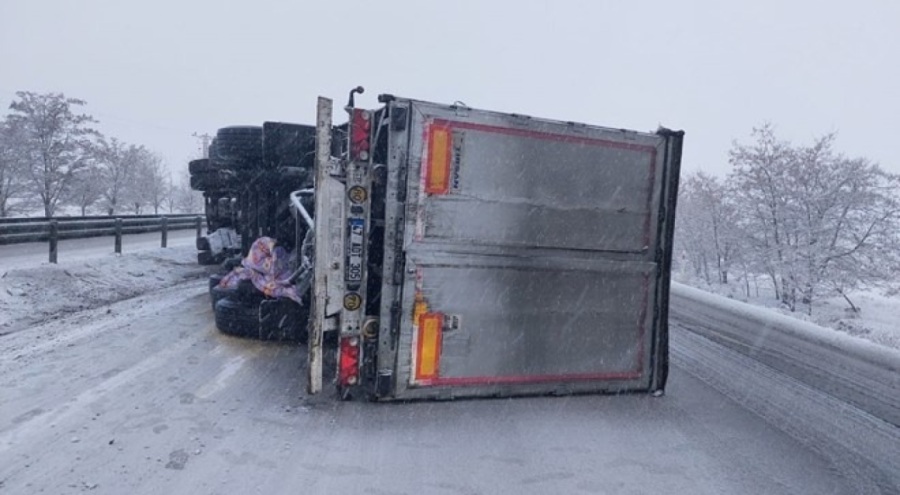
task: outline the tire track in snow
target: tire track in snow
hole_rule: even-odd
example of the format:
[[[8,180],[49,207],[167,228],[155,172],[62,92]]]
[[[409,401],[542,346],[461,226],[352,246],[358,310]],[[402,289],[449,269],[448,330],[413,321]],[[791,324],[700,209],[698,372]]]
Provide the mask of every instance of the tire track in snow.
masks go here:
[[[804,384],[753,359],[674,324],[672,328],[671,350],[673,363],[711,386],[825,457],[864,494],[889,494],[900,493],[900,429],[854,406]]]

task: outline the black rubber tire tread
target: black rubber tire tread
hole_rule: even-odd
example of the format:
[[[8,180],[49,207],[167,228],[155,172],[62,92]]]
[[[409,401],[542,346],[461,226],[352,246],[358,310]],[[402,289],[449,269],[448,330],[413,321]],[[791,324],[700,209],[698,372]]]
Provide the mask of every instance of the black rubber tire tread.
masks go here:
[[[313,174],[311,170],[297,167],[281,167],[275,170],[275,175],[278,179],[275,186],[284,189],[294,190],[304,188],[311,185],[313,181]]]
[[[225,185],[225,183],[216,171],[211,172],[199,173],[191,175],[190,180],[190,185],[191,189],[199,191],[206,191],[222,189]]]
[[[224,274],[214,274],[209,277],[208,281],[209,289],[209,293],[212,305],[214,311],[215,303],[222,297],[218,297],[220,293],[218,290],[214,295],[213,289],[217,288],[219,283],[224,276]]]
[[[214,310],[215,306],[218,301],[223,299],[229,297],[233,300],[238,300],[237,294],[237,290],[234,288],[227,288],[216,285],[210,288],[210,295],[211,303]]]
[[[224,196],[233,194],[237,191],[245,187],[247,182],[245,177],[239,176],[236,169],[235,171],[228,161],[223,161],[215,167],[215,171],[204,174],[195,174],[190,177],[204,177],[204,185],[209,185],[208,191],[211,193]]]
[[[234,336],[245,337],[258,338],[259,334],[259,306],[247,305],[229,297],[225,297],[215,304],[214,310],[216,326],[220,332]]]
[[[214,275],[210,275],[208,281],[210,290],[214,287],[218,285],[223,278],[224,278],[225,274],[212,274]]]
[[[228,170],[235,171],[254,170],[262,167],[262,156],[261,151],[257,153],[253,144],[247,143],[229,148],[224,148],[222,144],[218,143],[217,137],[210,146],[209,151],[209,159],[214,170]],[[245,181],[243,178],[237,179],[233,177],[220,177],[220,180],[223,184],[222,188],[235,190],[245,186]],[[259,146],[261,149],[261,142]]]
[[[216,256],[209,251],[198,251],[197,256],[197,260],[198,264],[203,265],[212,265],[217,263]]]
[[[252,280],[245,279],[238,282],[236,290],[237,292],[237,299],[242,303],[248,305],[258,305],[261,300],[265,299],[266,296],[254,286]]]
[[[242,264],[242,258],[239,256],[230,257],[225,259],[222,264],[223,269],[227,272],[231,271]]]
[[[208,238],[206,236],[196,237],[196,249],[199,251],[207,251],[211,250]],[[209,222],[212,223],[214,222]]]
[[[208,158],[213,167],[217,168],[223,168],[223,163],[218,151],[218,142],[217,138],[213,138],[208,149]]]
[[[222,161],[223,166],[235,168],[253,168],[261,165],[263,156],[262,143],[262,127],[254,126],[232,126],[219,129],[217,133],[217,155]]]
[[[298,167],[313,170],[315,162],[315,138],[316,130],[315,126],[275,122],[264,122],[263,127],[263,144],[264,164],[265,168],[270,170],[282,167]]]
[[[189,171],[191,175],[213,172],[217,169],[211,162],[208,158],[193,160],[189,162]]]
[[[308,335],[309,308],[298,304],[290,299],[267,299],[260,303],[259,317],[260,325],[259,335],[261,340],[292,341],[307,343]]]

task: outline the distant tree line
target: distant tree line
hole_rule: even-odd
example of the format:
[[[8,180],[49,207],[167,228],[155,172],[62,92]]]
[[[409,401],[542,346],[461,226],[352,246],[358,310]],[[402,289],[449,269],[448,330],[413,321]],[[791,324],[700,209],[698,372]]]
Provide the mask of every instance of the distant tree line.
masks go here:
[[[201,203],[186,183],[175,185],[166,171],[160,156],[141,145],[122,142],[115,138],[108,138],[91,126],[99,123],[90,114],[80,113],[86,102],[57,93],[40,94],[21,90],[9,107],[9,113],[0,120],[0,217],[19,215],[42,210],[45,217],[54,217],[62,206],[77,207],[81,214],[100,213],[109,215],[172,212],[194,212]]]
[[[811,314],[813,301],[826,295],[842,295],[853,311],[859,311],[848,295],[854,289],[889,286],[900,281],[900,176],[888,173],[867,159],[847,157],[834,150],[835,134],[829,134],[816,138],[810,145],[795,145],[777,137],[771,124],[753,130],[751,143],[734,143],[729,153],[731,172],[723,179],[698,172],[684,178],[681,185],[676,225],[676,251],[696,276],[709,283],[730,284],[737,278],[749,297],[752,283],[758,274],[767,279],[781,303],[792,311],[803,310]]]

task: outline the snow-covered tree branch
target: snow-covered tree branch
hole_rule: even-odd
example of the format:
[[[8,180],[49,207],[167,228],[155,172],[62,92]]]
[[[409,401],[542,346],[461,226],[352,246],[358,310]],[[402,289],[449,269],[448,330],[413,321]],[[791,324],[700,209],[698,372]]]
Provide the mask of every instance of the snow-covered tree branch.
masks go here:
[[[733,170],[724,182],[701,173],[686,178],[681,194],[677,234],[679,245],[691,260],[696,273],[710,282],[709,265],[714,264],[717,283],[729,283],[728,272],[737,263],[745,271],[754,271],[769,278],[777,298],[792,311],[802,305],[811,313],[813,301],[827,294],[840,294],[855,308],[847,295],[848,291],[894,283],[900,264],[900,177],[888,173],[864,158],[850,158],[834,151],[835,134],[820,136],[807,146],[796,146],[777,137],[772,126],[767,124],[752,131],[750,144],[735,142],[729,155]]]
[[[24,91],[16,92],[17,98],[10,106],[11,112],[5,120],[17,137],[15,146],[23,161],[23,175],[29,191],[41,201],[46,217],[53,216],[60,201],[70,185],[77,171],[87,166],[92,155],[94,142],[101,135],[89,125],[97,122],[89,115],[75,113],[75,108],[84,106],[86,102],[56,93],[41,94]]]

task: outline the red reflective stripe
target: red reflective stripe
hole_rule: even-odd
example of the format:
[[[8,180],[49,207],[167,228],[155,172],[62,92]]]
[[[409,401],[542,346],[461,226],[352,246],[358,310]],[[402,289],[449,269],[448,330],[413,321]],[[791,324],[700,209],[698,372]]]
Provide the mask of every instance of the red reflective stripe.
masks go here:
[[[524,384],[558,382],[585,381],[610,380],[631,380],[640,378],[643,374],[639,371],[630,371],[628,372],[604,373],[582,373],[576,374],[503,376],[491,377],[487,376],[477,377],[439,377],[429,380],[423,380],[416,384],[426,386],[471,386],[501,384]]]

